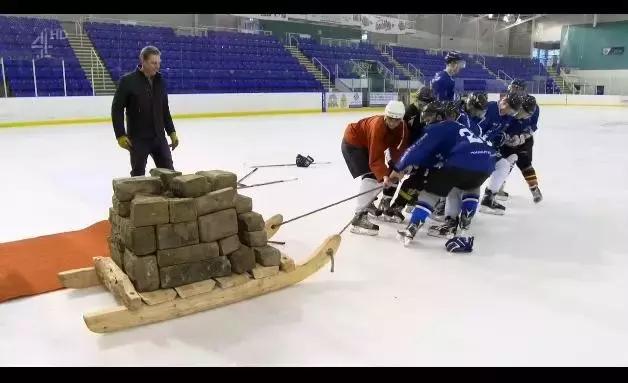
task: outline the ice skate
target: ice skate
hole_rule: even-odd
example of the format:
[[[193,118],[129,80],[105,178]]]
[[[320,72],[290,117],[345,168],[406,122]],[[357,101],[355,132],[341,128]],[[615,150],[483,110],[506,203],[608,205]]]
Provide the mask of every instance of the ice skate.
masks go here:
[[[379,226],[374,224],[369,221],[367,217],[368,215],[366,211],[362,211],[364,212],[357,213],[351,223],[351,227],[350,231],[355,234],[368,235],[374,236],[378,234],[379,230]]]
[[[364,211],[369,215],[376,218],[379,217],[382,213],[382,211],[375,206],[374,203],[370,203],[369,205],[365,207]]]
[[[397,239],[402,242],[405,246],[409,246],[419,229],[423,224],[423,223],[417,224],[410,223],[406,229],[398,231]]]
[[[391,207],[383,211],[381,217],[380,217],[383,221],[395,223],[401,223],[405,220],[405,216],[401,212],[403,208],[402,206],[394,206],[396,207]]]
[[[530,188],[530,190],[533,196],[533,201],[536,203],[538,203],[542,201],[543,197],[538,186],[534,186],[536,187]]]
[[[504,206],[500,204],[495,201],[495,194],[490,191],[491,190],[486,189],[482,200],[480,206],[480,212],[497,215],[504,215],[505,211],[506,210]]]
[[[446,217],[444,223],[440,225],[433,225],[429,227],[428,231],[428,235],[435,237],[444,238],[451,238],[456,235],[458,224],[458,218]]]
[[[433,220],[439,222],[444,222],[445,220],[445,199],[442,199],[437,202],[433,212],[430,217]]]
[[[496,198],[494,198],[498,201],[507,201],[509,198],[509,193],[504,191],[500,189],[500,191],[496,194]]]

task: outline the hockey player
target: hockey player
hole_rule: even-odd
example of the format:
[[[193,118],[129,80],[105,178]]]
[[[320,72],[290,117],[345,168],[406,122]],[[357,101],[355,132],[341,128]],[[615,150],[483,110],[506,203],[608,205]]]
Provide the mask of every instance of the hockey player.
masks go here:
[[[420,167],[413,170],[409,177],[401,183],[397,197],[393,202],[392,199],[395,189],[391,194],[383,196],[380,202],[379,208],[382,213],[381,217],[383,221],[401,223],[405,218],[401,212],[405,205],[413,206],[419,193],[423,188],[424,183],[430,167],[435,165],[437,161],[430,164],[426,167]],[[431,124],[444,120],[444,104],[438,101],[433,101],[426,105],[423,109],[420,115],[420,122],[422,130]]]
[[[426,105],[435,100],[432,89],[424,85],[416,94],[415,101],[410,104],[406,109],[406,112],[404,116],[404,120],[408,124],[410,132],[410,142],[411,144],[417,141],[422,136],[425,124],[421,119],[421,113]]]
[[[461,54],[455,51],[450,51],[445,57],[446,66],[445,70],[436,73],[431,82],[431,87],[435,95],[435,98],[440,101],[453,101],[455,93],[455,80],[451,77],[458,74],[466,66],[466,62],[461,55]]]
[[[415,100],[406,108],[403,120],[407,123],[409,130],[409,144],[411,144],[418,140],[423,133],[425,124],[421,119],[421,112],[425,106],[434,100],[433,94],[431,88],[424,86],[416,93]],[[390,206],[391,201],[397,189],[396,185],[384,189],[382,198],[380,202],[376,216],[380,216],[381,213],[387,210]],[[384,220],[387,221],[396,220],[391,216],[387,215]]]
[[[341,150],[349,170],[354,179],[361,176],[360,193],[373,189],[382,184],[387,187],[393,183],[389,177],[390,171],[386,165],[385,156],[386,149],[390,152],[392,160],[397,162],[408,146],[408,129],[403,117],[405,113],[405,105],[400,101],[390,101],[385,108],[384,115],[378,115],[362,119],[355,123],[350,123],[345,130],[341,146]],[[377,235],[379,227],[368,220],[368,213],[378,214],[373,202],[379,193],[379,189],[358,197],[355,216],[352,222],[351,232],[360,234]]]
[[[481,121],[480,126],[482,130],[482,137],[492,143],[493,147],[497,150],[502,146],[505,138],[505,131],[513,121],[521,108],[522,102],[522,97],[517,93],[507,93],[497,102],[489,102],[485,118]],[[516,156],[513,155],[506,158],[501,158],[497,161],[494,173],[491,175],[490,180],[481,202],[480,211],[491,214],[503,215],[505,211],[505,207],[496,201],[496,195],[503,184],[516,160]]]
[[[439,237],[449,238],[455,235],[459,222],[458,218],[463,201],[463,191],[458,188],[453,188],[447,195],[446,201],[443,213],[444,217],[443,224],[430,226],[428,230],[428,235]],[[474,92],[465,100],[460,117],[456,120],[464,125],[476,136],[481,137],[481,129],[479,124],[485,116],[488,104],[488,97],[486,93],[482,92]],[[433,215],[437,214],[436,207]]]
[[[461,108],[464,101],[461,99],[454,102],[452,101],[448,101],[444,102],[444,108],[445,120],[456,121],[464,125],[468,128],[467,121],[465,117],[461,112]],[[442,198],[434,205],[434,210],[431,216],[431,219],[442,223],[445,219],[445,212],[446,198]],[[440,163],[435,166],[438,167],[442,166],[442,163]]]
[[[463,235],[448,241],[447,246],[448,251],[471,251],[473,242],[472,238],[465,238],[478,204],[480,187],[494,170],[496,153],[490,144],[480,137],[476,136],[465,126],[455,121],[444,121],[430,126],[423,137],[406,151],[399,162],[394,165],[395,172],[390,175],[398,178],[407,167],[429,164],[441,155],[444,160],[442,168],[431,170],[424,189],[419,195],[417,205],[412,214],[410,222],[406,229],[398,231],[398,236],[407,246],[432,213],[434,205],[440,197],[445,197],[455,186],[464,192],[462,208],[459,218],[459,225]]]
[[[508,92],[511,93],[516,93],[522,96],[526,94],[526,84],[524,80],[520,79],[513,79],[509,85],[508,88]]]
[[[536,173],[532,163],[532,152],[534,141],[533,135],[538,129],[537,125],[540,112],[535,97],[531,95],[525,95],[523,98],[522,107],[515,120],[508,127],[505,132],[506,136],[504,144],[500,149],[502,157],[506,158],[512,155],[517,155],[516,164],[524,177],[532,194],[534,203],[539,203],[542,199],[542,195],[539,189]]]

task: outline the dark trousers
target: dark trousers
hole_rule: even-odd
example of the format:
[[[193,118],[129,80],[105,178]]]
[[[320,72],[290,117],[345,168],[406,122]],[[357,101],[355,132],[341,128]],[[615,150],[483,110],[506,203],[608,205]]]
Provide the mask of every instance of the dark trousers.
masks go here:
[[[148,156],[151,156],[157,168],[164,168],[174,170],[171,151],[165,136],[160,137],[150,138],[131,138],[132,147],[130,148],[131,176],[144,176]]]
[[[523,171],[532,166],[532,158],[533,152],[534,138],[530,136],[522,145],[515,147],[502,146],[500,149],[501,155],[505,158],[512,154],[517,154],[518,158],[516,164],[519,169]]]

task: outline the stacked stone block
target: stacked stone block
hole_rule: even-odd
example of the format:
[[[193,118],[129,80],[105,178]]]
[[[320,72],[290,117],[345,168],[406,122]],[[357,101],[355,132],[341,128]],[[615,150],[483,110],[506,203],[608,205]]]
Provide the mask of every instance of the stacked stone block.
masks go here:
[[[204,171],[186,175],[167,169],[152,169],[149,177],[132,177],[112,180],[114,193],[109,217],[112,227],[109,242],[111,256],[114,261],[129,277],[138,291],[143,292],[186,285],[204,280],[251,272],[258,264],[264,266],[279,266],[281,257],[279,251],[267,245],[263,216],[252,211],[252,199],[236,193],[236,174],[218,170]]]

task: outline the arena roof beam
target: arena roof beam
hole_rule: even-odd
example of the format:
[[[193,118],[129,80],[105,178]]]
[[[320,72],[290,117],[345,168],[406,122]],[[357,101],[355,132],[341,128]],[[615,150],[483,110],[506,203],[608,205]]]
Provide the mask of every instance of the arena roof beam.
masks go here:
[[[538,14],[534,16],[526,19],[525,19],[518,23],[514,23],[498,30],[495,32],[499,32],[519,25],[525,24],[525,23],[536,19],[548,15],[546,14]]]

